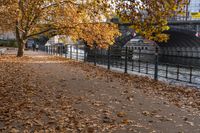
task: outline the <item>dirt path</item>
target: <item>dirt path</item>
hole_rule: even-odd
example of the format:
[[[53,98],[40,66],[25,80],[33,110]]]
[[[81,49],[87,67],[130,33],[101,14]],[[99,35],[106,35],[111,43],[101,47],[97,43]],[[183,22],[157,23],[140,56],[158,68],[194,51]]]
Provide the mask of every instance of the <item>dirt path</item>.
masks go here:
[[[80,132],[91,133],[95,132],[100,133],[106,132],[123,133],[131,133],[136,132],[147,133],[151,132],[166,133],[200,133],[200,115],[199,111],[200,97],[200,92],[194,89],[190,89],[168,86],[162,83],[158,83],[145,78],[136,77],[113,72],[109,72],[104,69],[87,64],[79,63],[56,57],[43,56],[41,53],[36,56],[26,57],[17,60],[14,56],[6,56],[0,57],[0,132],[20,132],[45,132],[68,133],[72,132],[76,133]]]

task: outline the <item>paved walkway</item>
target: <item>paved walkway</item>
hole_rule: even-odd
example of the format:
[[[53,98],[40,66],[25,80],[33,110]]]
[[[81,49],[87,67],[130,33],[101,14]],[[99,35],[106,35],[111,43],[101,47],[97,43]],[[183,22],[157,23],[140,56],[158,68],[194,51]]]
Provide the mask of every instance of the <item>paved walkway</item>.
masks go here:
[[[47,54],[41,51],[37,51],[39,52],[30,50],[25,50],[24,53],[26,56],[36,56],[45,55]],[[17,48],[8,48],[8,50],[6,52],[7,55],[16,55],[17,53]]]
[[[58,57],[51,57],[40,52],[26,52],[27,56],[19,59],[13,56],[4,56],[0,57],[0,132],[14,132],[12,133],[20,132],[57,132],[55,133],[82,132],[91,133],[95,132],[100,133],[104,132],[125,133],[141,132],[142,133],[156,132],[161,133],[200,133],[200,106],[200,92],[194,89],[189,89],[169,86],[162,83],[158,83],[146,78],[131,76],[108,71],[102,68],[95,67],[89,64],[80,63],[68,60]]]

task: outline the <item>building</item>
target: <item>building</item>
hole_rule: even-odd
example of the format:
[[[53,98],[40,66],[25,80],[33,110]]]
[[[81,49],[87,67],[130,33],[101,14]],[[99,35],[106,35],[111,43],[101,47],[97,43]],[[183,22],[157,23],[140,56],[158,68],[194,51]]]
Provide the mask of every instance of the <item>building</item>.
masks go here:
[[[49,39],[45,45],[48,46],[48,45],[52,45],[60,43],[67,44],[74,44],[74,42],[69,36],[63,35],[57,35]]]
[[[173,21],[175,20],[176,22],[178,19],[178,21],[193,20],[200,20],[200,0],[185,0],[189,2],[188,3],[185,7],[184,9],[184,13],[182,14],[175,15],[173,18],[169,19]]]
[[[191,12],[200,12],[200,0],[190,0],[189,6],[188,7],[188,11]]]
[[[0,40],[15,40],[15,38],[16,38],[14,33],[12,32],[7,32],[0,34]]]
[[[200,0],[189,0],[189,4],[187,8],[185,9],[188,9],[188,12],[190,19],[195,20],[196,19],[200,19]]]

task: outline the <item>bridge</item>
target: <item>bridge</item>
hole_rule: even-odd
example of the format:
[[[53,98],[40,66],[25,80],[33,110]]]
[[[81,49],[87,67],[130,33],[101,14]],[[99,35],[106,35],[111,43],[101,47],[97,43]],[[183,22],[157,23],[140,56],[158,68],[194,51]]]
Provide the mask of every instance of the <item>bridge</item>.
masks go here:
[[[158,43],[160,47],[161,51],[162,54],[166,56],[172,56],[185,57],[200,58],[200,39],[199,35],[200,31],[199,25],[200,27],[200,20],[176,20],[174,21],[169,21],[170,30],[166,32],[166,33],[170,35],[170,38],[168,42],[166,43]]]
[[[196,65],[200,66],[200,18],[199,20],[185,19],[175,18],[177,19],[172,19],[168,21],[168,25],[170,26],[170,30],[165,32],[165,33],[169,34],[170,38],[167,43],[157,43],[159,47],[159,52],[161,56],[161,60],[165,62],[184,64]],[[120,38],[116,39],[116,45],[121,46],[125,45],[129,40],[133,38],[134,37],[130,34],[126,35],[126,31],[129,31],[128,26],[132,25],[127,23],[125,24],[121,23],[116,19],[115,19],[111,21],[118,24],[120,28],[119,28],[122,33],[122,35]]]
[[[163,56],[170,56],[192,58],[199,58],[200,60],[200,37],[196,37],[196,33],[200,33],[200,20],[181,20],[177,19],[175,20],[170,20],[169,22],[170,30],[166,32],[166,33],[170,35],[170,38],[168,42],[166,43],[158,43],[158,44],[160,48],[160,54]],[[111,22],[116,23],[119,25],[119,28],[123,35],[116,39],[116,41],[115,45],[122,46],[124,45],[134,37],[132,36],[134,35],[130,34],[132,32],[128,27],[131,25],[127,23],[118,23],[120,22],[116,19],[112,19]],[[43,38],[42,41],[40,38],[40,41],[44,44],[48,39]],[[127,32],[128,30],[129,32],[129,34],[127,34]]]
[[[175,18],[177,19],[172,19],[168,21],[168,25],[170,26],[170,30],[166,32],[166,33],[170,35],[170,38],[167,43],[156,43],[159,45],[160,49],[160,54],[164,56],[171,56],[195,58],[200,58],[200,18],[199,20],[185,19]],[[119,26],[122,33],[122,36],[116,40],[116,45],[120,45],[122,46],[128,42],[133,36],[129,34],[130,35],[126,35],[125,32],[126,31],[130,30],[127,27],[131,24],[125,23],[127,24],[118,23],[120,22],[116,19],[113,19],[112,22],[117,23]]]

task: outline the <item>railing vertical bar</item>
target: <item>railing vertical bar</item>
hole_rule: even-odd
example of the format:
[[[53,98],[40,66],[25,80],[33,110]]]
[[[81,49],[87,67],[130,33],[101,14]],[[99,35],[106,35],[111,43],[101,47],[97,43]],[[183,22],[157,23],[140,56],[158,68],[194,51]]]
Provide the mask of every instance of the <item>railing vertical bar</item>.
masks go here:
[[[96,44],[94,47],[94,66],[96,66]]]
[[[122,68],[122,61],[123,61],[122,57],[124,56],[123,53],[124,49],[122,47],[120,50],[120,68]]]
[[[107,57],[108,62],[107,63],[107,69],[110,70],[110,54],[111,48],[109,46],[107,53],[108,54]]]
[[[131,60],[132,62],[131,61],[132,65],[132,71],[134,71],[134,57],[133,59],[134,55],[134,50],[132,46],[132,48]]]
[[[72,45],[70,45],[70,59],[72,59]]]
[[[67,58],[67,51],[68,53],[67,48],[68,48],[67,45],[64,46],[65,58]]]
[[[76,58],[77,62],[79,58],[78,55],[79,57],[78,48],[78,44],[76,44]]]
[[[155,63],[154,76],[154,80],[158,80],[158,46],[156,46],[155,55]]]
[[[180,69],[179,71],[180,67],[181,66],[177,65],[177,80],[179,80],[179,73]]]
[[[86,62],[86,53],[87,49],[86,45],[84,45],[84,62]]]
[[[146,74],[148,74],[148,62],[146,62]]]
[[[141,61],[140,63],[141,59],[141,50],[139,46],[139,57],[138,64],[139,62],[138,67],[138,71],[140,74],[141,67],[140,69],[141,65]]]
[[[164,77],[168,78],[168,64],[166,64],[166,76]]]
[[[125,52],[125,64],[124,73],[127,73],[127,69],[128,57],[128,47],[126,47]]]
[[[190,79],[189,83],[192,83],[192,78],[193,74],[192,76],[193,72],[193,68],[194,67],[190,66]]]

